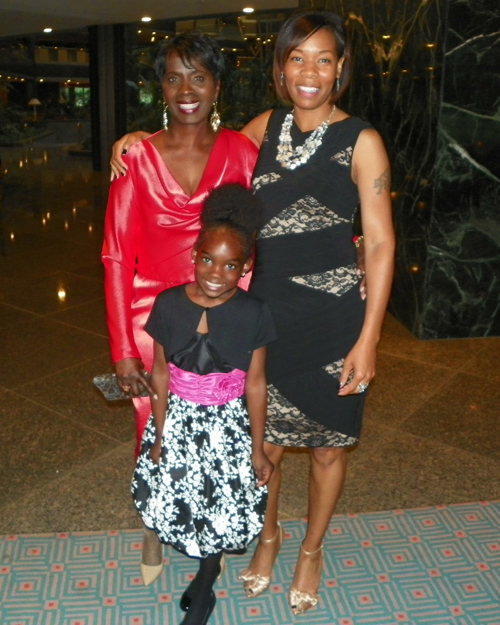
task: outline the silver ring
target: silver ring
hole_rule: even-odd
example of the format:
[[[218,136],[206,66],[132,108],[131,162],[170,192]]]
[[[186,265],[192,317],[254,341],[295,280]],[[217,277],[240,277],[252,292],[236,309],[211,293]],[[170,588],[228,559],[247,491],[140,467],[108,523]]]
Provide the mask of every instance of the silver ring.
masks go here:
[[[361,393],[365,392],[369,385],[369,383],[359,383],[357,387],[357,391],[360,393]]]

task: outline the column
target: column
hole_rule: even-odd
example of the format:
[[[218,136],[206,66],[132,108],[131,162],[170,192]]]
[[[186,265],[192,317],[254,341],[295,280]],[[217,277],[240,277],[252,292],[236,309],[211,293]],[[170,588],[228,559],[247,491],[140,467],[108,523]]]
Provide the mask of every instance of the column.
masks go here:
[[[125,37],[124,25],[89,26],[90,77],[91,93],[92,162],[95,171],[105,171],[109,169],[111,147],[114,141],[126,132],[125,65]]]

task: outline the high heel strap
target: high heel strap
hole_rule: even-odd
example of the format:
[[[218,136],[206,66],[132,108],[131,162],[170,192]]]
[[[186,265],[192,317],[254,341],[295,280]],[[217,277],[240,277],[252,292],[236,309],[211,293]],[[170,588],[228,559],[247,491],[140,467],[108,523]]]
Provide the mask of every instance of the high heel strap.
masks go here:
[[[319,548],[314,551],[308,552],[303,546],[303,542],[302,540],[300,547],[301,550],[305,555],[310,556],[317,554],[319,551],[323,550],[323,548],[324,544],[322,543]]]
[[[259,541],[263,544],[273,544],[281,533],[281,542],[283,537],[282,534],[282,527],[280,523],[281,522],[277,522],[277,529],[275,534],[272,538],[268,539],[264,539],[260,537],[259,536]]]
[[[225,555],[225,553],[222,553],[221,559],[220,562],[220,571],[217,577],[217,579],[221,579],[225,572],[227,567],[227,563]]]

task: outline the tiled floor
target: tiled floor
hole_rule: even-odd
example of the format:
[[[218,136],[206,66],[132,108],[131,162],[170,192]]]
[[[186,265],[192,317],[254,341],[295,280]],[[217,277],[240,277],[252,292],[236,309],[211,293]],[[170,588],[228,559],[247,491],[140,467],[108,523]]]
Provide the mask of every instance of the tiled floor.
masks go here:
[[[131,407],[126,403],[108,405],[91,384],[92,376],[110,369],[105,323],[100,252],[107,182],[105,177],[91,172],[89,159],[69,157],[60,147],[42,146],[35,148],[0,148],[3,169],[8,171],[0,180],[0,484],[0,534],[68,530],[96,530],[140,527],[131,505],[128,488],[133,462],[134,428]],[[500,366],[500,338],[420,342],[388,315],[380,348],[378,375],[369,396],[361,445],[351,453],[348,480],[337,512],[363,512],[500,498]],[[302,516],[306,509],[307,453],[292,451],[286,454],[281,512],[284,519]]]

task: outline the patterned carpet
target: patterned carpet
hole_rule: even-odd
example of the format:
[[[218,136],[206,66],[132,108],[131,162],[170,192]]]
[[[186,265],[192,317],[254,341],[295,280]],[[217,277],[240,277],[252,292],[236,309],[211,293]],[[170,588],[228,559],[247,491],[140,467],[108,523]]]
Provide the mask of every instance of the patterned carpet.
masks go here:
[[[299,617],[292,617],[286,602],[286,592],[304,529],[304,521],[285,522],[286,538],[275,569],[275,580],[269,592],[253,600],[245,599],[237,574],[248,563],[249,555],[228,557],[228,570],[216,588],[218,603],[209,625],[288,625],[294,623],[320,625],[500,625],[500,502],[480,502],[421,509],[337,516],[332,519],[325,545],[325,570],[322,583],[320,608]],[[135,530],[86,533],[39,535],[13,535],[0,537],[0,625],[177,625],[182,617],[177,604],[181,593],[197,567],[197,563],[167,548],[164,575],[151,587],[144,587],[138,574],[141,534]]]

